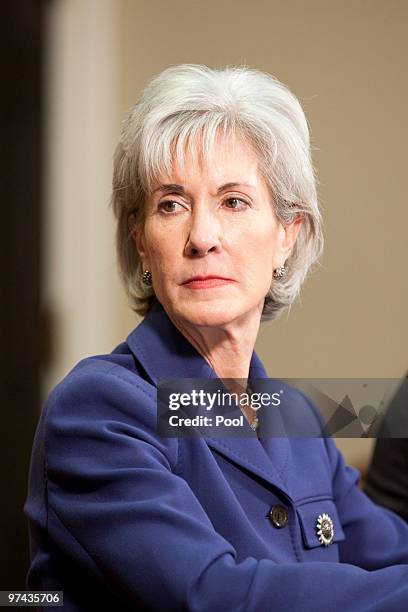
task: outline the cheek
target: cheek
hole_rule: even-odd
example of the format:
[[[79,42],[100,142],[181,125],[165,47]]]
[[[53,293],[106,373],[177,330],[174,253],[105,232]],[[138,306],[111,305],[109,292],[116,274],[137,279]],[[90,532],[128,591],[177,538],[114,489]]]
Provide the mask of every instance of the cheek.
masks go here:
[[[173,241],[170,242],[168,237],[163,236],[150,243],[149,253],[150,265],[156,286],[162,286],[171,281],[180,265],[176,249]]]
[[[236,253],[239,260],[240,273],[249,296],[250,295],[265,295],[269,289],[272,279],[274,255],[276,248],[277,241],[276,228],[269,219],[265,219],[265,223],[262,228],[257,224],[256,228],[248,228],[242,235],[242,242],[240,239]]]
[[[275,226],[272,225],[268,218],[261,228],[258,223],[255,228],[248,228],[242,235],[240,239],[236,244],[236,248],[240,253],[241,258],[254,263],[258,269],[260,263],[264,271],[268,266],[268,270],[272,266],[273,258],[276,249],[278,238]]]

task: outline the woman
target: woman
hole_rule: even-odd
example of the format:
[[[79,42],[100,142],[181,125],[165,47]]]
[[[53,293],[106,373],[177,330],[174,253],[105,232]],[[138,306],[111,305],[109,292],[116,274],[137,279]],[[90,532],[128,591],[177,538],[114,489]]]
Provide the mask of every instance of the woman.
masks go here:
[[[298,101],[283,85],[267,74],[244,68],[214,70],[198,65],[171,67],[152,80],[126,121],[115,158],[113,202],[120,267],[134,309],[146,318],[111,354],[83,359],[53,391],[41,416],[33,452],[29,493],[25,509],[30,520],[32,563],[27,580],[29,588],[63,590],[66,609],[234,610],[359,610],[406,610],[408,605],[408,527],[398,516],[374,504],[357,488],[358,472],[345,464],[332,439],[314,438],[261,437],[256,410],[245,406],[245,437],[162,437],[156,432],[156,394],[159,378],[262,379],[268,376],[253,349],[261,320],[272,319],[292,304],[308,271],[322,249],[321,228],[306,120]],[[291,409],[307,422],[316,420],[314,408],[301,393],[289,389]]]

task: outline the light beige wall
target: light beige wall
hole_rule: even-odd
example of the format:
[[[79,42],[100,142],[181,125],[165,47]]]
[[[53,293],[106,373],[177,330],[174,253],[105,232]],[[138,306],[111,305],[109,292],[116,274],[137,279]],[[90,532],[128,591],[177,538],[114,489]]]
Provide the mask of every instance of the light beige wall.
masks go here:
[[[311,126],[315,163],[320,181],[319,191],[325,222],[326,248],[321,267],[305,286],[301,299],[283,319],[264,326],[256,347],[272,377],[399,377],[407,367],[406,347],[408,338],[406,319],[408,292],[406,277],[408,210],[405,191],[408,90],[406,71],[408,3],[403,0],[241,0],[192,1],[182,0],[116,0],[114,15],[117,25],[114,63],[104,64],[105,53],[99,65],[101,71],[114,76],[117,116],[110,118],[110,126],[118,126],[126,111],[135,101],[147,79],[169,65],[186,62],[219,66],[242,63],[270,72],[287,84],[301,100]],[[114,305],[109,312],[110,333],[98,321],[98,309],[92,322],[88,316],[88,322],[98,326],[96,335],[107,350],[113,336],[120,341],[137,321],[121,297],[117,297],[118,285],[111,279],[103,291],[114,293]],[[350,461],[359,463],[367,458],[371,441],[340,442]],[[104,184],[109,180],[107,163],[94,170],[92,181],[99,176]],[[94,352],[95,342],[89,334],[89,341],[81,343],[81,352]],[[109,139],[101,143],[104,155],[111,155]],[[94,274],[101,275],[101,267],[96,256]],[[111,249],[111,242],[106,232],[106,249]],[[78,317],[86,299],[81,299]],[[104,212],[104,198],[98,204]]]
[[[110,351],[120,335],[115,325],[123,299],[117,277],[113,238],[114,226],[109,204],[111,187],[112,155],[120,125],[120,114],[118,68],[118,44],[119,36],[115,0],[56,0],[47,4],[47,34],[45,84],[46,88],[45,197],[45,219],[43,253],[43,300],[52,317],[53,361],[44,373],[43,384],[44,396],[83,356]]]

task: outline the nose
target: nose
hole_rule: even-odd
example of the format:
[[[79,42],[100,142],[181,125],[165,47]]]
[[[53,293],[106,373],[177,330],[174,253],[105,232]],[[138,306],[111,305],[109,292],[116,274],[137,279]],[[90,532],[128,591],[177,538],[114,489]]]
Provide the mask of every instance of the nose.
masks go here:
[[[189,256],[202,257],[206,255],[210,252],[221,252],[221,246],[220,225],[210,211],[196,208],[193,212],[191,216],[188,239],[186,246],[186,254]]]

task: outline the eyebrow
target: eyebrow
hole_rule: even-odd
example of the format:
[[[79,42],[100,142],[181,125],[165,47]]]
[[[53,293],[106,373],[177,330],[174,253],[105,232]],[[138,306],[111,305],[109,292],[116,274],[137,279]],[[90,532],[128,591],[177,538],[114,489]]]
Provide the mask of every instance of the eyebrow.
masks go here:
[[[175,183],[171,183],[169,184],[162,184],[153,190],[152,194],[160,191],[164,193],[177,193],[185,196],[186,192],[183,186]],[[255,187],[250,184],[241,183],[237,182],[228,182],[221,186],[217,190],[217,195],[232,188],[239,187],[248,187],[252,189]]]

